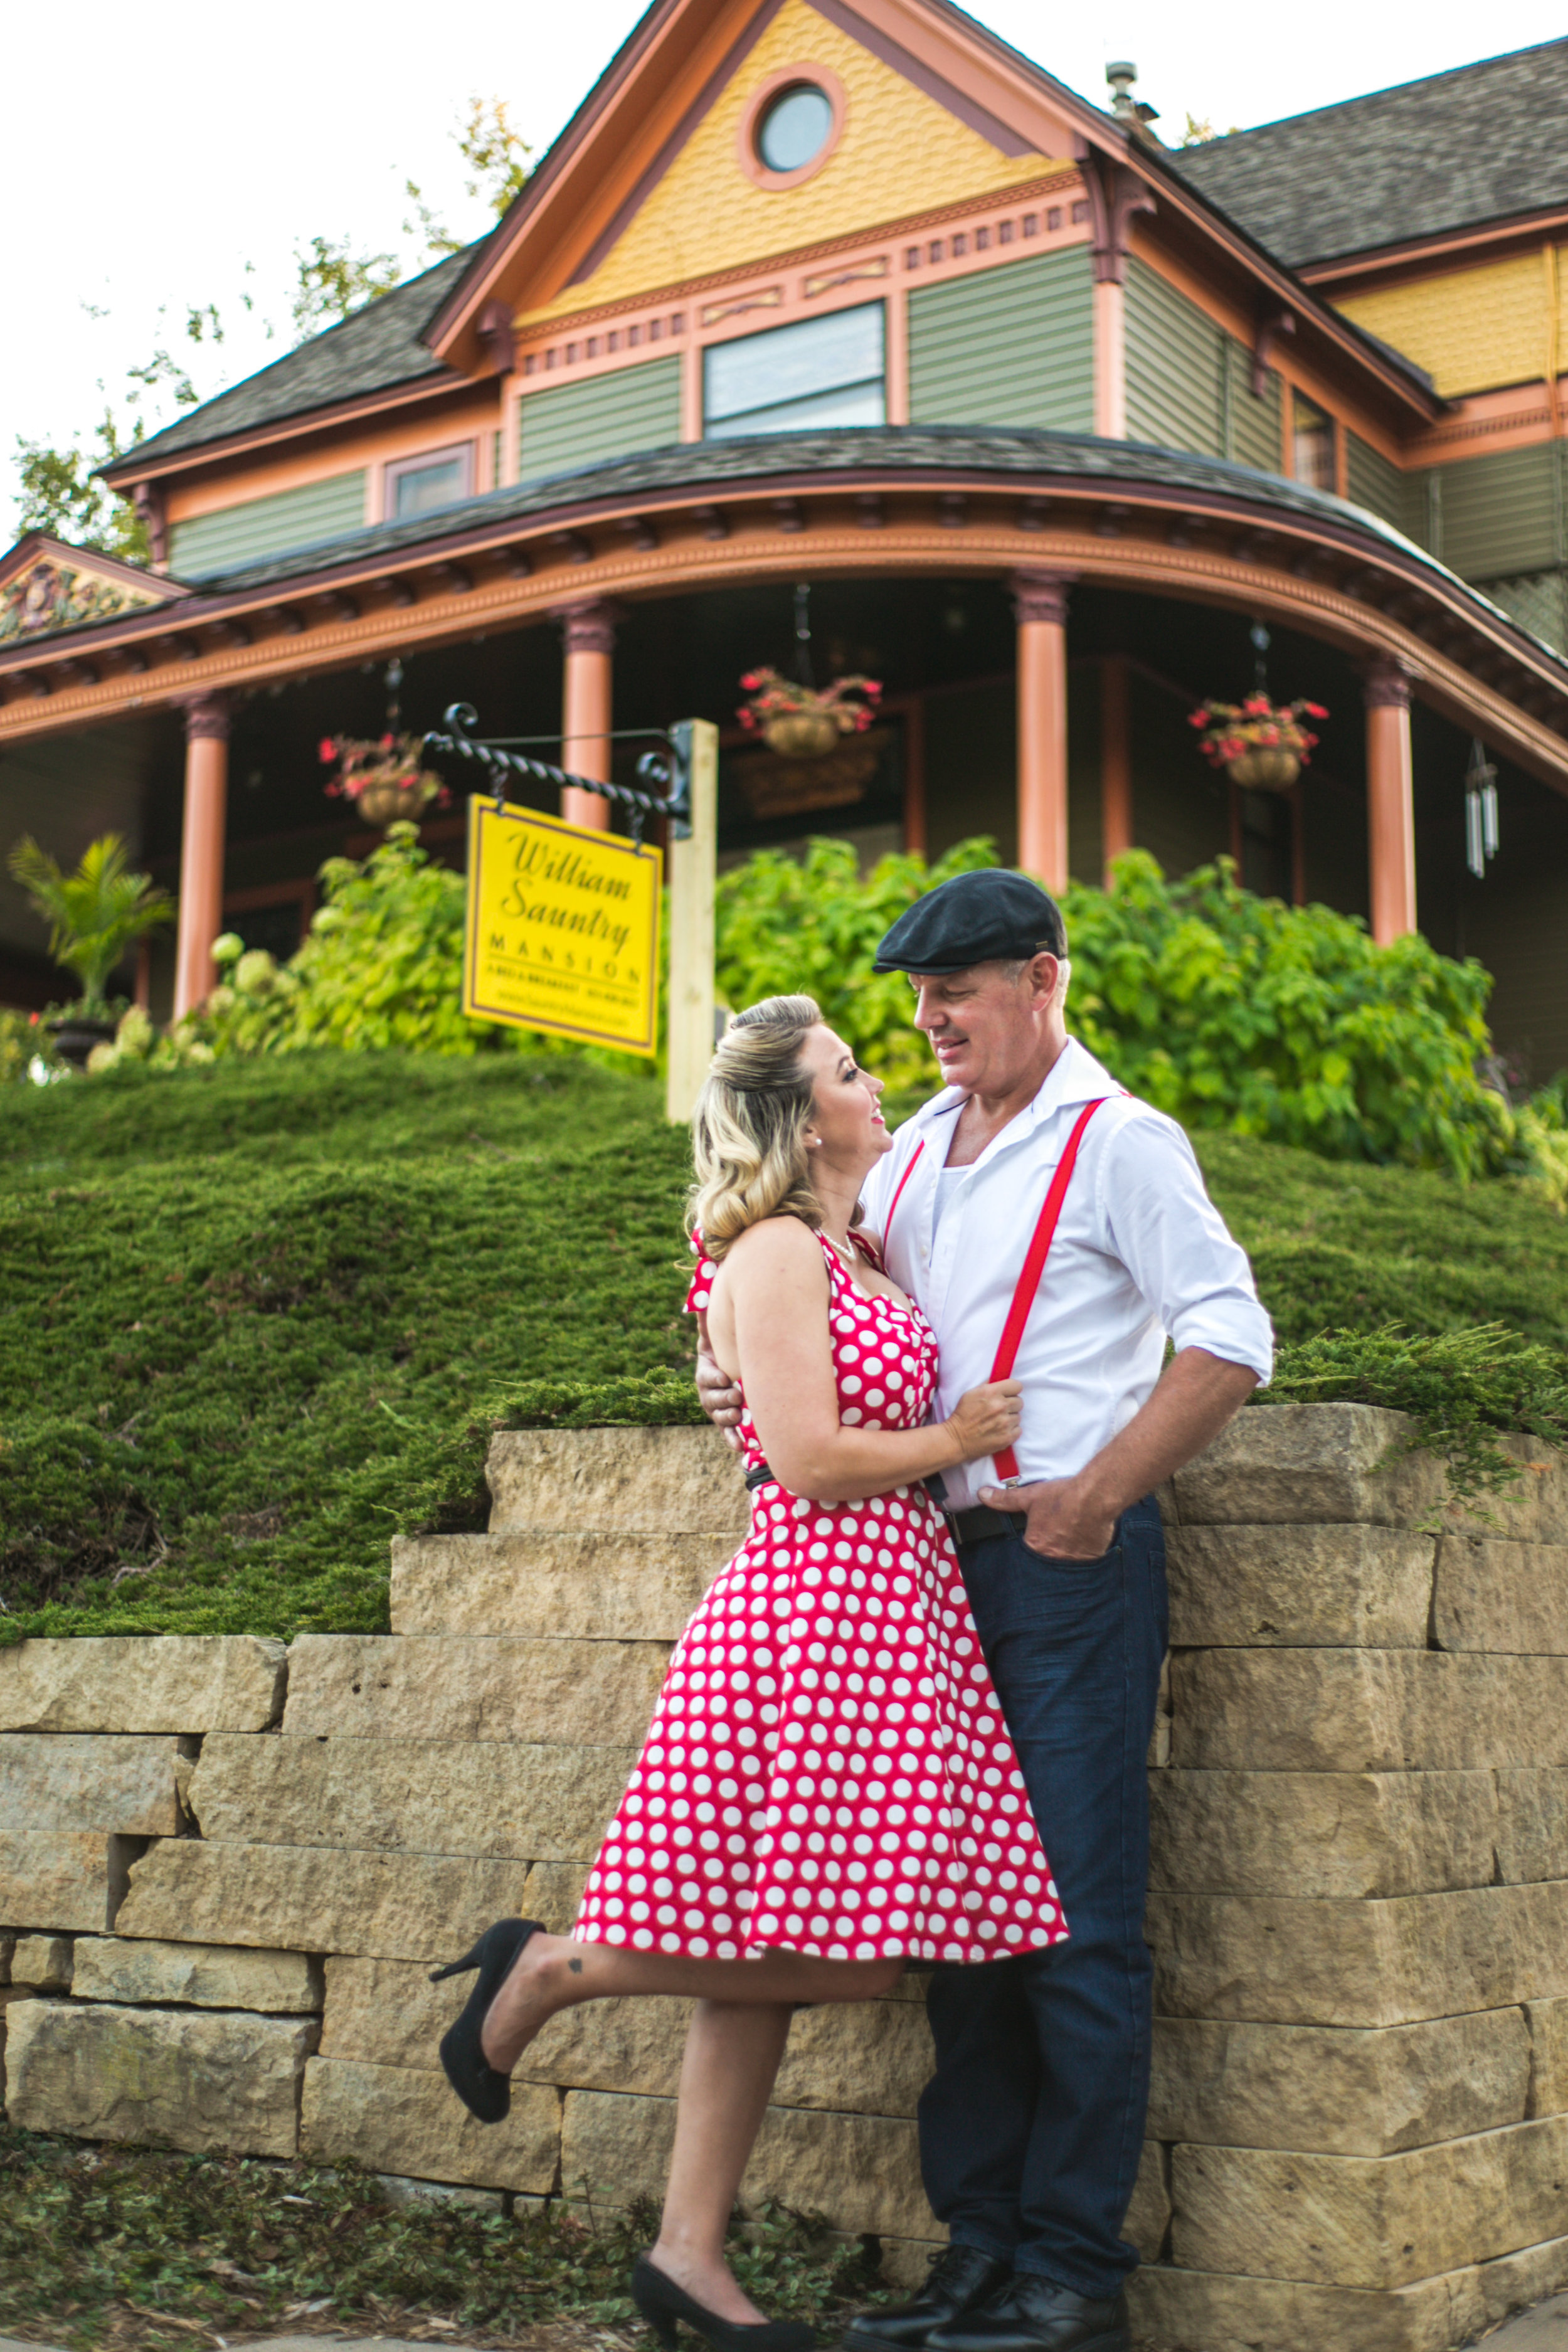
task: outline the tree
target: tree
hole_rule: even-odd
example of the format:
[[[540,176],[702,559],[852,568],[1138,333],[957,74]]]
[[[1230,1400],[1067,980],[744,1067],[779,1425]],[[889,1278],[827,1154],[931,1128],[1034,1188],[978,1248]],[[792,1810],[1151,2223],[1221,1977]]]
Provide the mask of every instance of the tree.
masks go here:
[[[338,242],[317,235],[303,247],[295,248],[297,280],[289,309],[297,336],[301,341],[348,317],[354,310],[391,290],[402,281],[402,264],[393,253],[354,254],[350,237]]]
[[[470,175],[465,182],[466,194],[475,202],[483,202],[497,219],[503,215],[529,177],[528,159],[533,152],[511,125],[507,102],[500,99],[484,100],[471,97],[465,121],[452,134]],[[411,177],[405,182],[405,193],[415,209],[415,219],[403,222],[404,235],[421,236],[427,255],[436,257],[462,250],[467,240],[452,236],[426,202],[421,186]]]
[[[38,530],[72,544],[139,564],[151,561],[146,527],[129,501],[115,497],[95,474],[142,436],[139,418],[129,444],[122,441],[112,413],[107,409],[97,431],[97,448],[85,451],[79,446],[63,450],[17,436],[16,462],[18,479],[21,532]]]
[[[151,422],[143,411],[196,406],[211,394],[199,389],[181,348],[214,349],[226,341],[223,317],[216,304],[186,306],[182,324],[171,329],[162,310],[152,358],[129,371],[120,403],[128,421],[123,425],[110,403],[91,444],[65,446],[17,437],[16,457],[23,530],[39,530],[75,544],[144,564],[152,557],[145,528],[128,502],[113,495],[96,478],[98,471],[143,438]],[[334,239],[319,234],[295,248],[289,313],[296,341],[306,341],[402,283],[405,262],[396,252],[356,250],[352,236]],[[527,180],[531,150],[512,125],[505,100],[474,97],[451,135],[467,169],[466,194],[499,219]],[[451,234],[426,202],[420,185],[410,178],[405,187],[415,215],[402,223],[403,235],[415,242],[416,268],[464,248],[470,239]],[[254,312],[255,298],[243,283],[237,299],[242,309]],[[254,264],[245,263],[243,278],[254,277]],[[270,339],[278,331],[264,320],[264,332]]]

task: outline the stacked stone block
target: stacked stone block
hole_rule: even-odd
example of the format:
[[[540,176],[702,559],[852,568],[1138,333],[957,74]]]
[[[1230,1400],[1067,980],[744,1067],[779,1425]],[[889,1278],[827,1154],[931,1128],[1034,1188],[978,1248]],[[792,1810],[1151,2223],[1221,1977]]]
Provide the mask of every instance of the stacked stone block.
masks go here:
[[[1255,1408],[1163,1497],[1171,1535],[1173,1660],[1152,1759],[1158,2008],[1151,2134],[1129,2231],[1148,2259],[1135,2288],[1140,2336],[1173,2352],[1441,2352],[1568,2282],[1568,1465],[1521,1440],[1521,1480],[1482,1513],[1442,1509],[1442,1472],[1395,1416],[1336,1406]],[[471,2122],[438,2074],[435,2046],[467,1988],[427,1979],[492,1917],[520,1909],[563,1927],[645,1727],[670,1645],[745,1522],[734,1460],[706,1431],[605,1431],[497,1438],[489,1532],[395,1546],[392,1633],[299,1639],[33,1643],[0,1654],[0,1921],[8,2113],[33,2129],[357,2160],[378,2173],[513,2197],[623,2201],[659,2187],[669,2145],[685,2010],[676,2002],[597,2004],[555,2020],[526,2055],[505,2126]],[[887,2000],[799,2014],[746,2188],[880,2239],[890,2276],[910,2277],[941,2235],[921,2193],[913,2113],[931,2060],[918,1976]]]
[[[1442,2352],[1568,2282],[1568,1467],[1542,1445],[1509,1440],[1522,1476],[1482,1508],[1442,1510],[1440,1465],[1407,1450],[1397,1417],[1342,1406],[1253,1410],[1176,1482],[1168,1504],[1173,1596],[1169,1765],[1152,1774],[1155,1853],[1148,1928],[1159,1968],[1152,2134],[1165,2150],[1172,2217],[1164,2260],[1140,2275],[1138,2310],[1150,2336],[1192,2352],[1332,2344],[1338,2352]]]

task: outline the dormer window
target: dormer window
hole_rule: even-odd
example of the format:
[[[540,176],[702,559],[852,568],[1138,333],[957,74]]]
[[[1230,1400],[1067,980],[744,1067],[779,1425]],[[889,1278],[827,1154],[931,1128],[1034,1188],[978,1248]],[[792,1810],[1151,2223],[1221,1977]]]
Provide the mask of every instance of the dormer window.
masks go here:
[[[391,462],[385,469],[384,519],[389,521],[409,520],[452,505],[473,495],[474,453],[473,443],[465,443]]]

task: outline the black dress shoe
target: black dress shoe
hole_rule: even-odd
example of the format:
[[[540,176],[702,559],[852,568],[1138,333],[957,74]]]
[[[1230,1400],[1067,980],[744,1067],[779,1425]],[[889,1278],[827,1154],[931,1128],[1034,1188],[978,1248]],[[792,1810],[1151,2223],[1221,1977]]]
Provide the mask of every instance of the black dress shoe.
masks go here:
[[[928,2339],[929,2352],[1128,2352],[1130,2336],[1125,2295],[1105,2300],[1087,2298],[1040,2277],[1019,2273],[983,2307],[939,2329]]]
[[[960,2244],[950,2244],[933,2259],[921,2294],[909,2304],[859,2315],[849,2322],[841,2339],[843,2352],[920,2352],[937,2330],[970,2313],[1011,2278],[1010,2265],[978,2250]]]

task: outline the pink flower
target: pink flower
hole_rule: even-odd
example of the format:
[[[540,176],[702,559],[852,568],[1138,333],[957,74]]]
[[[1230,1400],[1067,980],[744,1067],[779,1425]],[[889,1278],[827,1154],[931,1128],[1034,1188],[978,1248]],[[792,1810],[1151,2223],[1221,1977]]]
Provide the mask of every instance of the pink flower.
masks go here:
[[[322,763],[329,763],[334,761],[338,756],[337,745],[332,739],[327,738],[322,740],[319,747],[319,758]]]
[[[1300,706],[1302,712],[1315,719],[1326,719],[1330,714],[1326,708],[1309,701],[1303,701]]]

